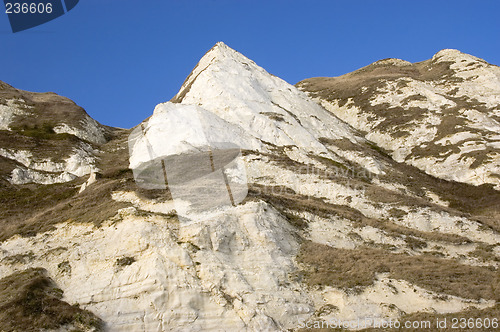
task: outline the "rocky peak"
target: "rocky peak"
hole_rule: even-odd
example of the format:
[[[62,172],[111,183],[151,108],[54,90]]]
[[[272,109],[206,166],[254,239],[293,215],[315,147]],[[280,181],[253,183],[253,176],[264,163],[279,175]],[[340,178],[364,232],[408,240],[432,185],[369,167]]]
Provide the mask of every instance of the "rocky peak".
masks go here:
[[[356,135],[350,127],[340,121],[310,99],[302,92],[292,85],[271,74],[243,55],[222,43],[218,43],[204,55],[188,77],[178,93],[171,102],[180,103],[186,105],[197,105],[215,114],[230,123],[239,127],[251,136],[263,142],[278,146],[296,146],[312,151],[326,152],[324,146],[318,140],[322,137],[333,139],[344,137],[354,141]]]
[[[8,130],[15,128],[51,126],[56,133],[66,133],[95,144],[102,144],[106,142],[106,137],[107,129],[89,116],[84,109],[69,99],[52,92],[39,93],[26,91],[17,89],[5,83],[1,82],[0,87],[0,106],[3,110],[0,115],[0,120],[4,118],[0,126]],[[19,113],[20,116],[9,116],[7,120],[6,113]]]
[[[254,62],[235,50],[231,48],[222,42],[218,42],[203,56],[193,70],[188,76],[178,92],[171,101],[175,103],[182,102],[185,96],[190,90],[193,83],[209,66],[213,65],[219,69],[235,67]]]
[[[398,66],[402,67],[412,65],[412,63],[401,59],[395,58],[389,58],[385,59],[379,60],[373,63],[373,65],[392,66]]]
[[[455,62],[453,63],[466,62],[479,61],[483,62],[485,61],[476,57],[462,52],[456,49],[443,49],[436,53],[432,58],[433,61],[438,62]]]

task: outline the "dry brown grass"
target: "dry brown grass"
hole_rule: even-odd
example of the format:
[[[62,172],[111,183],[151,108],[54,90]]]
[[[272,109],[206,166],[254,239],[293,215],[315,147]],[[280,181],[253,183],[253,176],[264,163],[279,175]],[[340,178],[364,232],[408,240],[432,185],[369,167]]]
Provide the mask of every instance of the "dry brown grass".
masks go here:
[[[128,166],[128,158],[127,139],[129,131],[118,129],[112,132],[111,141],[101,146],[102,154],[97,166],[103,171],[97,176],[97,181],[78,194],[79,187],[87,178],[78,178],[70,182],[58,184],[46,185],[31,184],[21,185],[13,185],[6,181],[0,181],[0,203],[3,207],[0,211],[0,241],[3,241],[16,234],[24,236],[33,236],[41,232],[52,230],[55,224],[65,222],[92,223],[98,226],[106,220],[116,215],[118,209],[131,206],[131,204],[114,201],[111,197],[112,191],[135,191],[141,198],[165,201],[172,199],[169,190],[148,190],[138,187]],[[8,175],[15,165],[12,161],[0,157],[0,164],[4,177]]]
[[[140,190],[136,186],[131,173],[128,169],[128,151],[124,149],[112,152],[119,144],[125,144],[127,131],[119,131],[114,138],[119,142],[112,141],[108,143],[112,148],[106,145],[102,146],[103,150],[109,149],[109,153],[105,153],[99,165],[103,170],[104,175],[98,178],[97,182],[88,187],[83,193],[78,194],[79,187],[87,178],[79,178],[67,183],[44,185],[31,184],[23,185],[12,185],[6,181],[0,183],[0,203],[3,207],[0,211],[0,241],[5,240],[15,234],[20,234],[24,236],[32,236],[40,232],[51,230],[55,224],[68,221],[100,224],[107,219],[115,215],[118,209],[130,206],[130,204],[116,202],[112,200],[111,193],[116,190]],[[7,171],[13,169],[12,161],[4,161]]]
[[[500,192],[494,189],[492,185],[486,184],[478,186],[440,179],[427,174],[415,167],[402,163],[398,163],[392,160],[384,159],[390,165],[387,170],[387,174],[379,176],[381,180],[391,183],[400,183],[405,185],[413,195],[413,197],[406,194],[385,189],[378,186],[366,186],[365,194],[373,201],[382,201],[389,203],[406,205],[412,207],[429,207],[436,211],[443,211],[455,216],[461,216],[478,221],[486,227],[494,230],[500,233]],[[427,197],[426,189],[438,195],[442,199],[450,203],[449,207],[439,206],[433,203]]]
[[[91,329],[95,329],[95,331],[103,331],[103,322],[91,312],[80,308],[76,305],[71,305],[61,300],[62,296],[62,292],[47,275],[45,269],[37,268],[18,272],[0,279],[0,330],[6,332],[38,332],[44,329],[56,329],[64,326],[71,325],[78,329],[84,330]]]
[[[334,248],[308,241],[302,244],[297,260],[306,266],[305,273],[306,282],[310,285],[331,286],[349,289],[354,289],[371,285],[376,277],[377,273],[388,272],[391,278],[404,280],[431,291],[473,299],[487,299],[500,300],[500,275],[496,268],[477,267],[460,264],[454,261],[425,255],[413,256],[391,253],[383,250],[370,248],[360,248],[351,250]]]
[[[380,85],[381,80],[393,81],[399,79],[410,78],[420,80],[434,80],[447,79],[451,81],[458,81],[461,79],[456,77],[450,68],[451,62],[441,62],[437,64],[430,60],[425,61],[405,66],[396,66],[388,64],[377,63],[377,62],[350,73],[337,77],[317,77],[304,80],[295,84],[300,88],[326,100],[338,100],[342,103],[346,102],[348,98],[353,98],[356,104],[361,106],[366,105],[367,99]],[[399,89],[406,83],[401,79]],[[369,89],[362,92],[363,86]]]
[[[323,199],[315,197],[301,195],[296,193],[292,189],[281,186],[265,186],[257,184],[249,184],[249,192],[247,200],[254,199],[261,199],[272,205],[281,213],[287,217],[291,224],[301,229],[306,229],[308,221],[298,216],[298,214],[306,212],[326,218],[337,217],[346,219],[352,222],[353,227],[358,228],[369,226],[380,229],[390,236],[397,237],[404,237],[410,248],[417,249],[422,246],[421,243],[425,241],[440,241],[457,244],[461,244],[471,242],[468,239],[457,235],[437,232],[426,232],[417,230],[396,224],[386,219],[375,219],[364,216],[360,211],[345,205],[340,205],[329,203]]]
[[[44,133],[42,129],[38,135],[36,130],[27,130],[27,132],[20,131],[0,131],[0,146],[5,149],[12,150],[26,150],[31,152],[34,158],[39,159],[49,158],[53,161],[59,162],[68,157],[75,147],[76,148],[79,141],[75,136],[67,134],[58,134]]]
[[[469,253],[469,256],[475,257],[484,262],[500,262],[500,257],[496,256],[494,252],[495,245],[490,245],[483,243],[481,243],[476,246],[475,250]]]
[[[375,185],[364,183],[364,194],[373,202],[394,204],[395,206],[404,205],[413,208],[430,208],[437,212],[445,212],[451,215],[465,217],[475,220],[487,227],[500,233],[500,192],[493,189],[491,185],[484,185],[478,186],[439,179],[423,172],[415,167],[401,163],[397,163],[388,156],[386,152],[373,145],[364,147],[365,153],[385,162],[389,165],[385,170],[386,174],[377,176],[380,180],[390,183],[400,183],[406,186],[411,194],[391,190]],[[450,203],[450,207],[439,206],[432,202],[427,196],[426,190],[433,192],[446,201]],[[322,140],[325,145],[336,145],[353,151],[352,143],[339,140]],[[455,243],[463,242],[465,238],[455,237],[454,241],[450,235],[448,240]],[[432,234],[424,238],[436,239]],[[397,218],[398,214],[392,216]],[[383,226],[373,226],[381,228]]]
[[[15,234],[26,236],[33,236],[40,232],[51,230],[55,224],[68,221],[99,224],[115,215],[117,210],[131,205],[113,201],[111,197],[112,191],[124,188],[129,183],[118,180],[112,180],[104,179],[90,186],[82,193],[78,194],[77,182],[49,185],[26,185],[0,190],[0,201],[4,208],[0,213],[0,241],[5,240]]]

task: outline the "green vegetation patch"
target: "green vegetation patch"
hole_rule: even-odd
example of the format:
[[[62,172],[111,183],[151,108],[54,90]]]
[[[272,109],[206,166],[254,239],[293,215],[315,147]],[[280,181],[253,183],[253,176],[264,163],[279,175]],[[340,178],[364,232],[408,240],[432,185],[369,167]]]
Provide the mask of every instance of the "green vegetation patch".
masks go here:
[[[49,140],[69,140],[78,141],[79,139],[75,136],[71,134],[65,133],[56,133],[54,130],[54,125],[48,123],[44,123],[40,125],[35,124],[31,126],[27,125],[26,124],[20,127],[10,127],[13,131],[24,136],[26,136],[38,139]]]

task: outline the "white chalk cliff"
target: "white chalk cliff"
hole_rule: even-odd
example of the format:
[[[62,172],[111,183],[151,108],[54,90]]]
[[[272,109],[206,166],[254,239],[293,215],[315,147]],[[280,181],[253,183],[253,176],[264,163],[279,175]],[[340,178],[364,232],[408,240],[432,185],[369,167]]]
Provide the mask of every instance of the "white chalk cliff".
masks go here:
[[[135,144],[129,160],[127,139],[132,131],[118,131],[109,142],[92,142],[83,134],[68,132],[85,140],[79,143],[82,150],[57,164],[51,161],[33,161],[29,151],[1,148],[0,154],[12,168],[71,173],[75,192],[33,217],[23,218],[33,223],[31,228],[6,213],[3,220],[22,223],[0,235],[0,278],[30,267],[43,267],[64,293],[63,300],[93,312],[105,322],[105,331],[274,331],[297,330],[303,322],[327,321],[334,318],[350,323],[364,318],[397,319],[416,312],[439,314],[459,313],[465,309],[488,310],[497,306],[498,296],[483,283],[468,290],[461,286],[472,279],[483,280],[498,272],[500,253],[500,232],[498,204],[493,201],[500,194],[493,188],[441,181],[422,172],[475,184],[497,184],[494,175],[498,166],[498,154],[493,153],[476,169],[477,178],[465,173],[464,164],[436,160],[440,155],[408,160],[412,148],[437,137],[432,124],[440,122],[439,111],[452,101],[442,96],[444,89],[456,89],[444,81],[434,85],[409,79],[400,98],[393,82],[384,82],[384,92],[376,92],[368,103],[402,105],[402,98],[418,93],[426,96],[415,101],[427,113],[418,125],[410,120],[410,135],[401,141],[377,133],[359,107],[320,97],[320,90],[305,92],[270,74],[249,59],[220,42],[204,55],[173,99],[157,106],[150,117],[137,127],[159,155],[182,153],[188,140],[176,126],[187,125],[177,112],[198,114],[203,132],[212,141],[232,141],[242,148],[249,191],[247,198],[237,205],[218,208],[187,223],[179,222],[171,196],[138,188],[127,170],[149,159],[148,150]],[[489,107],[487,111],[463,110],[462,115],[481,132],[475,132],[485,144],[497,149],[497,76],[473,79],[459,86],[454,96],[468,96]],[[349,265],[349,269],[334,267],[323,269],[331,253],[387,253],[386,267]],[[432,61],[457,61],[463,57],[477,70],[493,75],[498,72],[474,58],[451,51],[441,51]],[[9,131],[12,118],[24,116],[10,102],[0,108],[0,130]],[[428,280],[415,273],[402,274],[390,264],[401,259],[429,272]],[[6,188],[17,188],[28,182],[49,183],[27,175],[15,180],[10,170],[3,173]],[[38,222],[44,222],[56,213],[69,215],[49,229],[32,232]],[[470,198],[466,192],[482,200],[477,211],[460,203]],[[86,219],[81,221],[70,212],[92,201],[93,208],[78,210]],[[386,61],[378,65],[404,67],[412,64],[401,61]],[[390,151],[393,158],[381,152],[373,142]],[[426,127],[431,134],[423,134],[412,126]],[[224,134],[210,130],[225,127]],[[98,169],[104,174],[98,177],[92,168]],[[403,159],[415,167],[399,164]],[[446,282],[455,272],[457,280]],[[307,91],[308,82],[298,85]],[[359,284],[350,283],[360,276]]]

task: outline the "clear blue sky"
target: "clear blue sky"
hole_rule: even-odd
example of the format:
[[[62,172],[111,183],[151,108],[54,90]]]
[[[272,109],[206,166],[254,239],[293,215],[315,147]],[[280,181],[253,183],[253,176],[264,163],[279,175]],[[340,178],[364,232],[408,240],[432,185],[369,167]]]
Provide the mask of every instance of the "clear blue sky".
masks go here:
[[[177,0],[82,0],[72,11],[48,23],[30,30],[13,34],[3,9],[0,15],[0,79],[20,89],[39,92],[52,91],[70,98],[86,109],[89,114],[103,124],[128,128],[136,125],[151,114],[155,105],[170,100],[201,56],[218,41],[222,41],[255,61],[267,70],[293,84],[303,79],[316,76],[336,76],[352,71],[382,58],[395,57],[413,62],[426,60],[442,48],[455,48],[482,58],[493,64],[500,64],[500,0],[409,1],[398,0],[348,1],[310,1]]]

